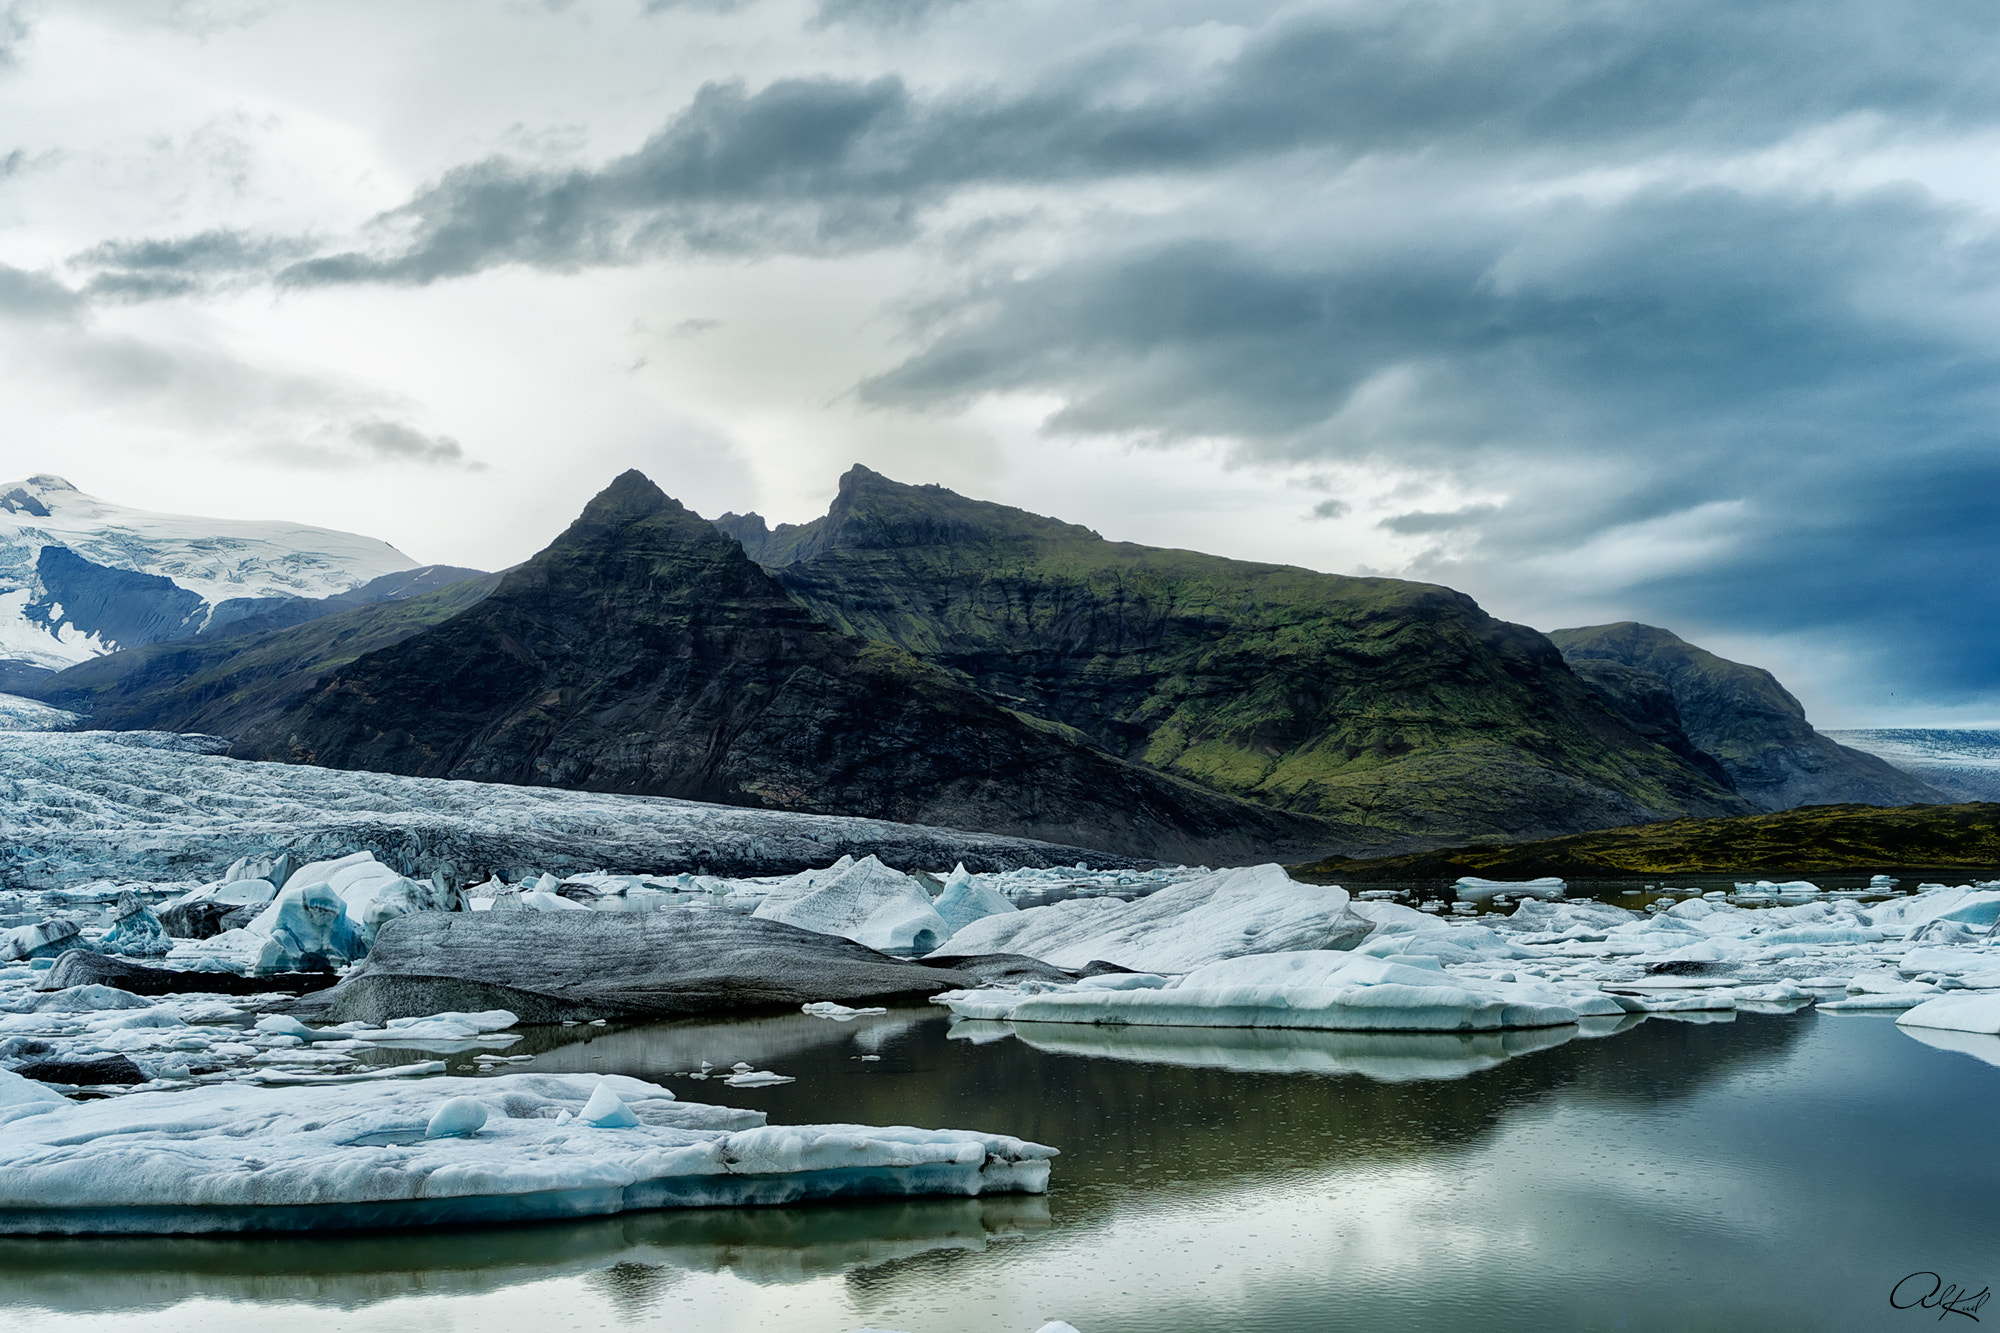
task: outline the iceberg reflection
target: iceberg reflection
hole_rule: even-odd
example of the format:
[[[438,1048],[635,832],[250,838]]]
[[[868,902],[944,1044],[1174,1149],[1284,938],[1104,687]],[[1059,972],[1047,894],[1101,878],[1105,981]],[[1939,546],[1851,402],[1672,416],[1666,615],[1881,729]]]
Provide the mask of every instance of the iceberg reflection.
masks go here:
[[[411,1296],[479,1294],[563,1276],[609,1271],[616,1277],[645,1276],[639,1286],[664,1292],[686,1274],[723,1273],[760,1285],[786,1285],[940,1251],[983,1251],[991,1244],[1044,1232],[1053,1224],[1045,1196],[991,1196],[806,1207],[678,1210],[567,1224],[436,1230],[418,1234],[0,1239],[0,1288],[6,1309],[68,1313],[165,1308],[190,1300],[291,1303],[351,1309]]]
[[[1514,1057],[1561,1045],[1579,1036],[1578,1026],[1453,1033],[1346,1032],[1291,1029],[1233,1028],[1188,1028],[1035,1023],[1014,1028],[1017,1039],[1036,1049],[1053,1053],[1249,1073],[1357,1075],[1385,1083],[1459,1079],[1494,1067]],[[986,1033],[967,1033],[963,1039],[977,1041]]]

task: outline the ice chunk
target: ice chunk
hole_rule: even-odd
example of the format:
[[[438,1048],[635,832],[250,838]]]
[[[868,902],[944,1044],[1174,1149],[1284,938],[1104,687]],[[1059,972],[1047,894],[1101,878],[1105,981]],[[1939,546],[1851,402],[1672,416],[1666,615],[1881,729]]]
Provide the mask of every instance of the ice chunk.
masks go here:
[[[25,1012],[67,1014],[124,1010],[149,1009],[154,1005],[151,1000],[114,987],[100,984],[88,984],[39,995],[21,1007]]]
[[[736,1072],[724,1080],[727,1085],[738,1087],[757,1087],[778,1085],[797,1081],[793,1078],[768,1071],[752,1071]]]
[[[1567,882],[1558,877],[1543,877],[1525,881],[1512,882],[1487,879],[1474,876],[1464,876],[1453,885],[1456,898],[1460,901],[1473,902],[1485,901],[1500,895],[1518,898],[1558,899],[1564,896]]]
[[[0,962],[53,958],[70,949],[90,947],[82,938],[79,925],[73,920],[57,917],[34,924],[14,928],[0,933]]]
[[[366,944],[347,914],[347,903],[328,882],[288,886],[244,931],[264,941],[253,968],[258,972],[322,969],[340,967],[365,955]],[[295,874],[295,881],[306,877]]]
[[[2000,1036],[2000,993],[1944,995],[1923,1002],[1908,1010],[1896,1020],[1899,1026],[1930,1028]]]
[[[142,1092],[86,1103],[49,1102],[0,1078],[0,1103],[29,1098],[44,1110],[12,1119],[0,1141],[0,1231],[57,1233],[180,1232],[420,1226],[598,1216],[647,1208],[785,1203],[818,1198],[1045,1191],[1052,1149],[1008,1137],[959,1131],[846,1125],[761,1127],[758,1113],[678,1103],[662,1089],[630,1078],[520,1074],[495,1077],[260,1087],[217,1085],[176,1092]],[[477,1098],[489,1116],[475,1136],[423,1137],[440,1098]],[[608,1098],[631,1122],[609,1131],[579,1117],[559,1126],[557,1118]]]
[[[802,1012],[811,1016],[830,1019],[843,1022],[850,1021],[856,1017],[886,1015],[887,1009],[883,1007],[869,1007],[853,1008],[830,1001],[808,1003],[802,1006]]]
[[[159,957],[168,954],[175,945],[157,915],[143,905],[136,895],[127,892],[118,901],[113,913],[113,927],[99,942],[98,946],[103,953],[132,957]]]
[[[639,1120],[608,1084],[600,1082],[579,1115],[581,1121],[600,1128],[630,1128],[639,1125]]]
[[[874,949],[923,952],[934,950],[951,934],[949,926],[914,879],[886,866],[871,854],[836,874],[815,878],[809,891],[779,901],[774,895],[760,904],[752,915],[848,938]]]
[[[0,1069],[0,1124],[6,1124],[28,1116],[40,1114],[59,1108],[66,1108],[72,1105],[67,1098],[40,1083],[23,1077],[9,1070]]]
[[[434,1111],[425,1127],[424,1136],[431,1139],[469,1135],[477,1132],[484,1126],[488,1118],[487,1107],[480,1101],[472,1097],[460,1096],[447,1099]],[[618,1105],[623,1110],[623,1102]]]
[[[1016,912],[1021,909],[991,886],[977,884],[962,863],[957,865],[934,904],[936,911],[946,922],[946,938],[976,920],[995,915]]]
[[[1212,872],[1129,902],[1105,898],[1076,899],[977,920],[949,939],[940,955],[1021,953],[1065,968],[1080,968],[1097,959],[1144,972],[1181,973],[1221,959],[1281,951],[1352,948],[1366,936],[1373,924],[1350,910],[1344,888],[1296,883],[1276,864]]]
[[[1019,1039],[1038,1050],[1095,1058],[1224,1070],[1241,1073],[1357,1075],[1389,1083],[1458,1079],[1496,1066],[1513,1057],[1562,1044],[1580,1035],[1574,1026],[1467,1033],[1312,1031],[1308,1030],[1158,1027],[1029,1023],[1018,1028]],[[1017,1032],[1007,1025],[962,1023],[951,1031],[956,1038],[966,1029],[991,1026],[999,1037]],[[966,1038],[977,1043],[983,1034],[975,1031]]]
[[[1326,1030],[1448,1032],[1560,1026],[1577,1022],[1585,1000],[1615,1014],[1623,1007],[1603,995],[1558,996],[1546,989],[1484,982],[1445,975],[1432,959],[1395,961],[1338,951],[1290,951],[1221,960],[1191,972],[1172,988],[1117,991],[1067,989],[1041,993],[990,991],[953,992],[936,998],[964,1016],[1017,1022],[1098,1023],[1161,1026],[1322,1029]]]

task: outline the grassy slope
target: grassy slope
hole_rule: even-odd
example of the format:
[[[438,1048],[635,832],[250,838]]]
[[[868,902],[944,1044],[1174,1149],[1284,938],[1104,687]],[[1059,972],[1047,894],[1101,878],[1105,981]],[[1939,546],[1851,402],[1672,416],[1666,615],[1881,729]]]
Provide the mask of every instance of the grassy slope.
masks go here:
[[[1678,758],[1636,735],[1566,669],[1554,647],[1533,631],[1494,620],[1463,595],[1441,587],[1388,579],[1346,577],[1103,540],[1093,531],[929,487],[904,487],[857,468],[828,517],[785,533],[757,554],[827,620],[950,668],[1004,702],[1076,728],[1115,753],[1260,801],[1428,839],[1553,832],[1686,814],[1733,813],[1748,807]]]
[[[264,725],[284,712],[325,675],[371,651],[394,644],[457,614],[490,594],[501,576],[487,575],[404,600],[372,604],[297,625],[255,634],[157,644],[101,657],[68,669],[42,686],[40,694],[61,706],[89,712],[91,726],[108,729],[150,729],[234,733]]]
[[[1351,882],[1453,879],[1463,875],[1520,880],[1549,874],[1573,878],[1636,878],[1683,874],[1731,873],[1798,874],[1883,871],[1989,871],[2000,866],[2000,804],[1971,803],[1947,806],[1923,805],[1886,808],[1866,805],[1818,806],[1738,818],[1687,820],[1603,830],[1537,842],[1463,847],[1361,861],[1334,858],[1294,870],[1310,880]]]

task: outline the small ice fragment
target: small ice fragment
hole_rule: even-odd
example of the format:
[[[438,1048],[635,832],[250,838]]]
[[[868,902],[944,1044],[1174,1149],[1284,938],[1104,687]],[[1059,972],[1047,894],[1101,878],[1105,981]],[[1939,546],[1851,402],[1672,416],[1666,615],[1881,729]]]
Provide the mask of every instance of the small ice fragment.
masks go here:
[[[557,1126],[562,1126],[568,1124],[575,1118],[571,1112],[565,1109],[561,1111],[555,1119],[554,1124]]]
[[[486,1107],[476,1099],[469,1097],[455,1097],[444,1101],[430,1117],[425,1130],[425,1138],[459,1137],[475,1133],[485,1124],[488,1114]]]
[[[732,1066],[733,1070],[738,1073],[743,1073],[753,1071],[753,1066],[745,1062],[739,1061]]]
[[[814,1002],[802,1005],[802,1012],[808,1015],[845,1022],[861,1016],[883,1015],[887,1013],[886,1007],[869,1007],[853,1008],[833,1002]]]
[[[735,1073],[724,1081],[730,1086],[747,1087],[771,1086],[796,1081],[793,1077],[781,1075],[770,1071],[749,1071]]]
[[[625,1103],[605,1084],[600,1082],[578,1118],[598,1128],[629,1128],[637,1126],[640,1122]]]

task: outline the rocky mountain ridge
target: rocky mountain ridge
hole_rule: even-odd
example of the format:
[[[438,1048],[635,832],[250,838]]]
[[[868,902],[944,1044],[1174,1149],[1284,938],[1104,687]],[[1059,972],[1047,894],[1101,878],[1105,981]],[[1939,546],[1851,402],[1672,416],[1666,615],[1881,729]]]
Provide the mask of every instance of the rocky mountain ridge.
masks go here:
[[[1681,744],[1675,733],[1726,773],[1732,788],[1762,811],[1777,811],[1810,805],[1857,803],[1882,806],[1942,802],[1949,798],[1934,786],[1874,755],[1839,743],[1812,728],[1799,701],[1767,670],[1730,661],[1656,627],[1624,621],[1616,624],[1553,631],[1550,636],[1574,671],[1628,717],[1653,717],[1665,744]]]

